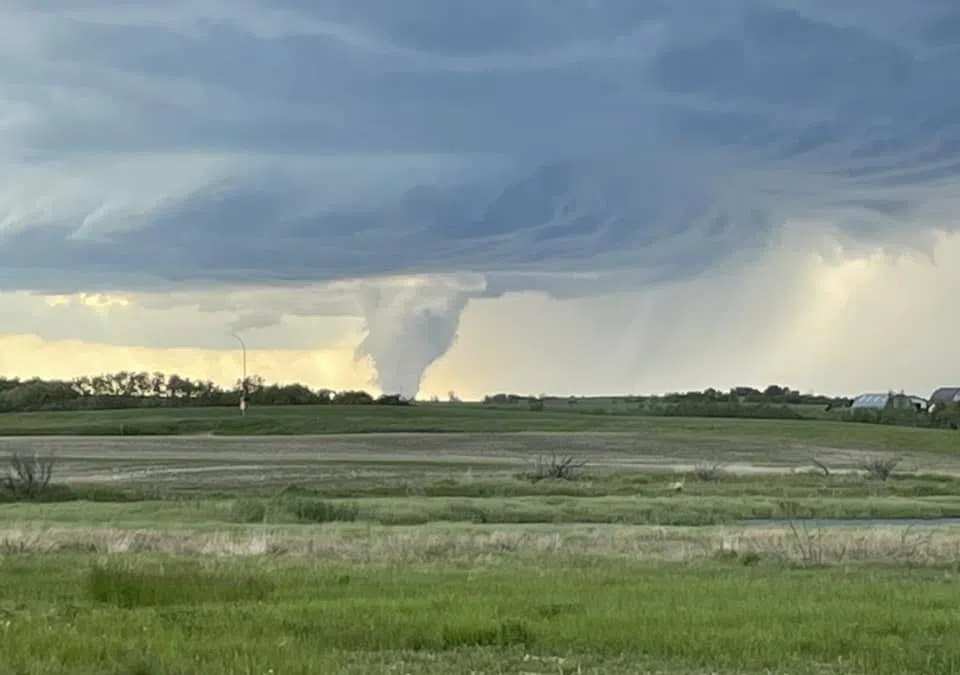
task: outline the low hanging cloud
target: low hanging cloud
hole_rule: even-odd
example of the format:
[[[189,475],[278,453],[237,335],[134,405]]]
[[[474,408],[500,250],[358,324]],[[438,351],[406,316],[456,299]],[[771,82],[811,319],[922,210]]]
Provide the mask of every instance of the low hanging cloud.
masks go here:
[[[657,289],[760,263],[778,251],[786,231],[815,247],[827,238],[847,252],[930,250],[937,232],[955,230],[960,188],[960,10],[947,3],[878,0],[866,11],[860,3],[776,0],[736,3],[619,0],[457,3],[432,0],[118,2],[103,0],[16,1],[0,10],[0,171],[0,291],[49,294],[108,293],[161,314],[171,306],[188,308],[200,329],[183,328],[178,338],[124,324],[120,312],[69,327],[24,313],[2,330],[120,342],[221,344],[227,331],[266,331],[287,321],[332,316],[342,338],[317,333],[270,339],[333,342],[360,331],[356,356],[372,360],[382,390],[416,394],[426,369],[452,349],[464,309],[477,299],[534,291],[570,299]]]

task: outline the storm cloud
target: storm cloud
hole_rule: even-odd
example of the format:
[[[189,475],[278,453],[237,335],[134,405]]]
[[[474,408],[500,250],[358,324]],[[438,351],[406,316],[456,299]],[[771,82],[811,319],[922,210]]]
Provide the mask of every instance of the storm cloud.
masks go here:
[[[0,172],[0,290],[46,293],[111,292],[135,294],[142,302],[159,293],[273,287],[316,288],[314,300],[288,311],[356,317],[365,330],[356,355],[373,359],[383,389],[415,395],[425,369],[451,348],[464,307],[473,300],[529,291],[572,298],[679,283],[723,267],[757,261],[808,222],[847,248],[874,246],[926,250],[937,231],[953,231],[960,193],[960,8],[952,2],[768,0],[492,0],[466,3],[447,0],[193,0],[186,1],[15,0],[0,11]],[[250,308],[227,322],[232,329],[268,325],[288,310],[274,303]]]

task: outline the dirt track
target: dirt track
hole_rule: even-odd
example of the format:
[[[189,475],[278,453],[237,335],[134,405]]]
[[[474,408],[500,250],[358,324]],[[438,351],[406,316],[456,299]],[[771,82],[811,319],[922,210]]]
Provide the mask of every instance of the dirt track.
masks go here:
[[[188,436],[158,437],[0,437],[0,454],[13,450],[56,454],[60,478],[69,481],[108,481],[145,475],[261,471],[282,466],[292,467],[333,463],[422,463],[502,467],[519,466],[542,454],[571,454],[586,458],[594,468],[653,468],[688,470],[703,462],[722,464],[727,471],[738,473],[780,473],[811,469],[810,459],[816,456],[838,470],[854,468],[862,454],[854,451],[799,444],[773,447],[762,439],[704,438],[639,439],[633,434],[590,433],[446,434],[396,433],[328,436],[240,437]],[[922,471],[960,472],[956,462],[939,458],[923,459]]]

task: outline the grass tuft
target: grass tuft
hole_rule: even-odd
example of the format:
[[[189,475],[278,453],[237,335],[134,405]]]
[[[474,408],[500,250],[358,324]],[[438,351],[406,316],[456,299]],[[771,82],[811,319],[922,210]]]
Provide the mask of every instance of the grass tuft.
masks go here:
[[[442,632],[442,649],[452,649],[462,647],[507,647],[520,646],[530,649],[536,642],[534,632],[523,620],[502,620],[493,622],[479,623],[471,622],[444,626]]]
[[[297,498],[284,501],[284,508],[300,522],[312,523],[351,522],[357,519],[358,513],[358,507],[352,504],[339,503],[317,499],[303,498]]]
[[[224,603],[246,601],[262,601],[268,598],[272,591],[272,583],[264,578],[227,570],[209,571],[193,565],[160,566],[154,569],[114,563],[93,565],[86,578],[86,588],[89,598],[95,602],[112,605],[124,609],[143,607],[177,605],[189,605],[211,602]]]
[[[230,518],[233,522],[245,524],[250,524],[263,523],[266,516],[266,507],[262,501],[255,499],[240,499],[233,503],[230,510]]]

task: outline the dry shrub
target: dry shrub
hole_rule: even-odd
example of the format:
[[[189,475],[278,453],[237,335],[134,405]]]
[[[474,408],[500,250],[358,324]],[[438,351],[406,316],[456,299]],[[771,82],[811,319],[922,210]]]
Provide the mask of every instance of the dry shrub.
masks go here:
[[[725,469],[719,464],[711,464],[699,463],[694,469],[695,476],[700,480],[706,482],[715,482],[721,480],[725,475]]]
[[[31,457],[25,456],[15,450],[10,457],[8,465],[8,472],[4,484],[7,490],[15,496],[21,498],[28,498],[35,497],[49,488],[55,464],[55,460],[52,455],[41,457],[38,452]]]
[[[885,481],[890,478],[894,471],[901,461],[900,457],[874,457],[866,459],[860,467],[866,472],[869,477]]]
[[[548,458],[539,455],[534,463],[529,476],[534,482],[546,479],[569,480],[576,478],[577,474],[586,464],[586,460],[581,460],[571,455],[559,457],[555,454]]]

